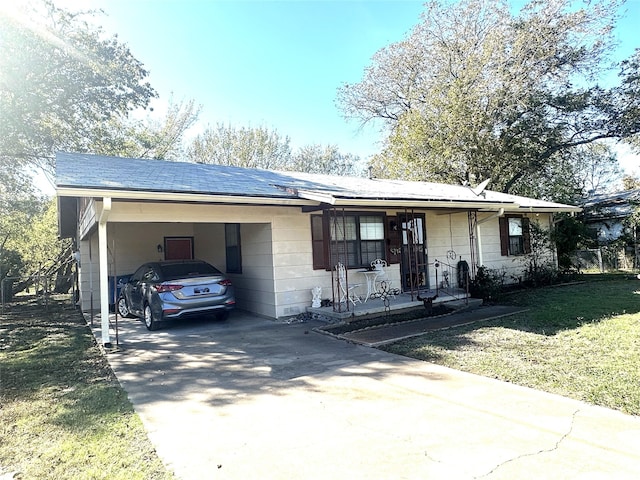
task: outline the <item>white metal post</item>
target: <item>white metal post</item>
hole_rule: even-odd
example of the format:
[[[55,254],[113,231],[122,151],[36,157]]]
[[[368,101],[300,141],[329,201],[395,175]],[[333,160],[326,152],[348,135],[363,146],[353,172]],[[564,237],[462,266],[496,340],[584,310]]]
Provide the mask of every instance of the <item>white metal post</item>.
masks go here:
[[[109,300],[108,277],[108,254],[107,231],[107,222],[111,206],[111,198],[105,197],[103,200],[103,207],[98,225],[99,255],[99,262],[100,272],[99,276],[100,290],[101,320],[101,336],[103,345],[110,346],[109,325]]]

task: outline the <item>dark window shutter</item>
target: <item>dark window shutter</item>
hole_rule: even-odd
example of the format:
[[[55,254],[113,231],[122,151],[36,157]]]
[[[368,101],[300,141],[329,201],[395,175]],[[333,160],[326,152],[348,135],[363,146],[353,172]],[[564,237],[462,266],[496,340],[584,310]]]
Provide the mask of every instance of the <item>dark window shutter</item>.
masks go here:
[[[311,215],[312,250],[313,262],[313,269],[326,269],[324,234],[323,221],[323,215]]]
[[[399,220],[397,216],[389,217],[385,227],[386,250],[387,260],[388,264],[398,264],[401,260],[401,255],[397,252],[401,252],[402,244],[401,230],[399,227]]]
[[[240,233],[241,225],[236,223],[231,224],[225,224],[225,239],[226,261],[226,273],[242,273],[242,266],[241,243]]]
[[[531,247],[530,224],[530,219],[526,217],[522,217],[522,225],[523,245],[524,253],[527,254],[531,253]]]
[[[509,256],[509,238],[508,221],[507,217],[503,217],[499,217],[499,228],[500,236],[501,256]]]

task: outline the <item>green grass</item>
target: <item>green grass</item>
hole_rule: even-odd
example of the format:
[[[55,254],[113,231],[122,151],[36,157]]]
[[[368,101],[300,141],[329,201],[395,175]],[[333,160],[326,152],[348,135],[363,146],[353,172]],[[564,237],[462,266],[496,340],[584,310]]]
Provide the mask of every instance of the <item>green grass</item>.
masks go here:
[[[498,379],[555,393],[640,416],[640,280],[616,276],[604,280],[574,285],[517,292],[508,296],[506,303],[528,307],[528,312],[514,316],[431,333],[382,347],[387,351]]]
[[[10,306],[0,318],[0,473],[16,472],[15,479],[174,479],[158,458],[137,415],[123,390],[118,383],[79,313],[63,302],[54,301],[47,311],[37,304],[26,302]]]

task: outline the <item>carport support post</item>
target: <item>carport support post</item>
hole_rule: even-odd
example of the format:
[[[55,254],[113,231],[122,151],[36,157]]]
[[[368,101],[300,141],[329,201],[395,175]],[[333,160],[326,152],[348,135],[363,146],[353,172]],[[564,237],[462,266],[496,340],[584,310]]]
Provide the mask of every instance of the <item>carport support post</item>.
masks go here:
[[[107,348],[111,347],[109,332],[109,302],[108,279],[108,255],[107,232],[107,223],[111,206],[111,197],[103,197],[103,207],[100,216],[98,226],[99,255],[100,287],[101,323],[101,336],[103,344]]]

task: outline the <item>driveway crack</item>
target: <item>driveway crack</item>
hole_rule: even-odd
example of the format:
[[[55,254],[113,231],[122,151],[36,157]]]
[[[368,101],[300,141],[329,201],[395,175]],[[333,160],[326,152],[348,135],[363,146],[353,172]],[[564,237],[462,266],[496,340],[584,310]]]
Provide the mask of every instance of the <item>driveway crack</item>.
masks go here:
[[[519,460],[523,458],[534,456],[546,453],[552,452],[558,449],[560,445],[572,432],[574,427],[576,415],[581,411],[578,409],[573,412],[568,430],[559,438],[553,447],[539,450],[535,452],[527,453],[522,454],[504,461],[495,466],[494,468],[485,474],[478,476],[472,478],[478,479],[485,478],[489,476],[505,465],[512,462]]]

